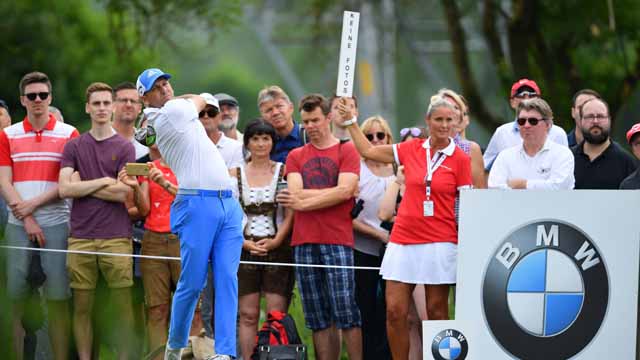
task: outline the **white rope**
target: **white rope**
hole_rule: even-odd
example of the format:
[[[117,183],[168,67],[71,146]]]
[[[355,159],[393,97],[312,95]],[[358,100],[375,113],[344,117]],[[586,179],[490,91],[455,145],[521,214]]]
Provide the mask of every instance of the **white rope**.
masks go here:
[[[181,261],[180,257],[155,256],[119,253],[96,252],[76,250],[46,249],[29,247],[9,246],[0,246],[0,248],[4,248],[8,249],[47,252],[67,253],[104,256],[114,256],[127,257],[151,259]],[[321,268],[352,269],[357,270],[380,270],[380,267],[350,266],[326,265],[318,264],[299,264],[291,263],[269,262],[245,261],[240,261],[241,264],[260,265],[298,267]]]

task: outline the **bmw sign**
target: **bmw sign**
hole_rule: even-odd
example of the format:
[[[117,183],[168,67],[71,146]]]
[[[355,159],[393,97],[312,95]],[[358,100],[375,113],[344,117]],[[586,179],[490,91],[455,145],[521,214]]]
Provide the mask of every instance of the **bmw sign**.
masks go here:
[[[550,220],[544,220],[527,224],[518,228],[499,244],[487,265],[482,286],[482,299],[485,320],[493,336],[503,349],[517,358],[538,359],[567,359],[577,354],[588,345],[598,332],[605,317],[609,300],[609,281],[605,260],[591,239],[580,229],[568,223]]]

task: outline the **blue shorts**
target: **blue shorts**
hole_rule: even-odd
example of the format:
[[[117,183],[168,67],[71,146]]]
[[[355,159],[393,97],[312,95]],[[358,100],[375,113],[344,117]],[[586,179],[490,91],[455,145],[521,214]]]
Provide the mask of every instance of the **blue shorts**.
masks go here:
[[[341,330],[361,326],[361,319],[359,310],[356,303],[354,273],[354,269],[332,268],[296,267],[296,277],[301,297],[306,325],[311,330],[322,330],[334,325]],[[294,246],[294,259],[297,264],[315,264],[345,266],[354,266],[353,249],[349,247],[340,245],[310,244]]]
[[[46,280],[43,286],[45,298],[49,300],[65,300],[71,297],[69,282],[66,266],[67,253],[51,252],[40,252],[40,257],[43,270],[46,276]],[[29,289],[27,282],[30,261],[34,251],[8,249],[7,264],[7,280],[8,296],[15,301],[25,298]],[[41,227],[46,240],[45,245],[46,249],[66,250],[69,231],[69,226],[66,222],[61,224],[45,227]],[[16,225],[8,223],[5,229],[5,238],[8,246],[27,247],[33,247],[34,243],[29,240],[23,226]]]

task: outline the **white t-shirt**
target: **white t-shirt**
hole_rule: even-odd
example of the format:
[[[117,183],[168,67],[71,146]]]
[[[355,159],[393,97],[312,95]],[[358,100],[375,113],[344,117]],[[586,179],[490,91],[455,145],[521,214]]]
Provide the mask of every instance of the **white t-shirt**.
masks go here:
[[[492,167],[495,160],[499,153],[505,149],[522,144],[522,140],[517,123],[514,121],[509,123],[504,124],[497,128],[490,141],[484,153],[483,158],[486,170],[489,171]],[[553,125],[548,134],[548,138],[556,143],[568,147],[568,142],[566,132],[560,127],[556,125]]]
[[[224,133],[220,132],[221,136],[216,145],[228,169],[239,167],[243,165],[244,161],[242,147],[243,149],[243,144],[239,141],[230,138],[224,135]]]
[[[358,199],[364,200],[363,209],[356,219],[383,232],[388,231],[380,227],[381,220],[377,217],[380,202],[384,196],[387,186],[396,178],[392,175],[387,177],[378,177],[367,167],[365,162],[361,161],[359,184],[359,192]],[[379,239],[354,231],[354,245],[355,249],[366,254],[377,256],[380,254],[380,248],[383,244]]]
[[[490,172],[488,180],[489,188],[510,189],[506,182],[510,179],[527,179],[527,189],[554,190],[573,189],[575,184],[574,173],[574,158],[572,152],[566,146],[560,145],[547,138],[543,147],[535,156],[529,157],[521,144],[504,150],[498,155]]]
[[[205,130],[199,119],[197,110],[192,101],[185,99],[174,99],[169,101],[161,108],[148,108],[144,110],[149,123],[156,130],[156,142],[160,152],[166,162],[176,175],[179,187],[186,189],[219,190],[229,189],[231,180],[223,159],[217,148],[207,135]]]

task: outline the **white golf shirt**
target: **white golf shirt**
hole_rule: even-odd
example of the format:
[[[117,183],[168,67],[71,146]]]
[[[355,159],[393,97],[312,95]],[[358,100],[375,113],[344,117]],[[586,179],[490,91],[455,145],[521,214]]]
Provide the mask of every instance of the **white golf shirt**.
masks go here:
[[[148,108],[144,110],[148,123],[156,130],[156,143],[164,159],[176,175],[179,187],[185,189],[216,190],[230,189],[230,178],[226,165],[215,144],[211,141],[198,117],[198,112],[192,101],[185,99],[174,99],[169,101],[161,108]]]

